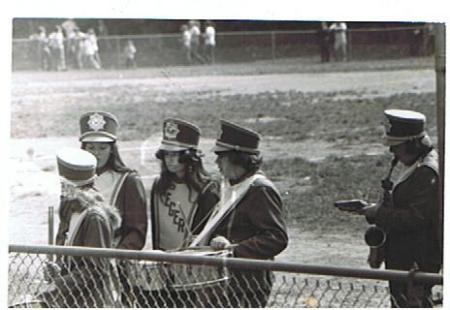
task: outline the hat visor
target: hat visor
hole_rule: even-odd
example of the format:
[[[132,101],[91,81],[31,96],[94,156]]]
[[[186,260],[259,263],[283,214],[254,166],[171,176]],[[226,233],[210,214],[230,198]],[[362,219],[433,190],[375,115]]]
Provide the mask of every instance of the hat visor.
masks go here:
[[[62,176],[60,176],[60,181],[68,184],[72,186],[77,187],[85,186],[85,185],[93,183],[97,177],[97,175],[95,175],[90,178],[85,180],[70,180]]]
[[[187,150],[188,148],[188,147],[176,145],[169,144],[163,143],[160,144],[159,150],[171,152],[175,152]]]
[[[219,152],[225,152],[232,151],[233,149],[218,145],[215,145],[211,150],[211,151],[216,153]]]
[[[383,140],[383,145],[388,146],[394,146],[399,145],[407,141],[406,139],[393,139],[388,137],[384,137]]]
[[[383,138],[383,144],[386,146],[395,146],[404,143],[413,139],[421,139],[421,141],[427,145],[431,145],[431,142],[429,136],[425,133],[422,135],[417,136],[401,137],[394,137],[385,135]]]
[[[116,140],[108,136],[99,134],[94,134],[96,135],[88,135],[79,139],[82,142],[106,142],[106,143],[115,141]]]

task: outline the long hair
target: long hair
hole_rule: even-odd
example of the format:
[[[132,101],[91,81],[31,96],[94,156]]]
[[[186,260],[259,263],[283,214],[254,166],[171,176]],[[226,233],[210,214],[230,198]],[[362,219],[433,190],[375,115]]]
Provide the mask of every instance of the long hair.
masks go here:
[[[252,154],[244,152],[232,150],[233,151],[228,151],[226,152],[226,156],[228,156],[230,162],[235,165],[240,166],[245,169],[246,173],[244,174],[253,174],[257,172],[260,168],[263,162],[263,157],[259,154]]]
[[[97,174],[99,175],[105,171],[111,169],[117,172],[122,172],[120,173],[126,172],[135,171],[134,170],[126,166],[120,156],[117,144],[114,142],[106,142],[111,145],[111,153],[105,166],[100,169],[97,169]],[[81,149],[85,150],[86,148],[86,144],[89,142],[82,142],[81,147]]]
[[[433,148],[432,144],[428,137],[425,137],[421,138],[416,138],[405,142],[406,146],[406,152],[412,155],[416,155],[419,158],[424,158]]]
[[[185,173],[182,181],[186,184],[189,190],[189,199],[191,201],[192,191],[201,192],[203,188],[211,179],[210,174],[205,169],[201,157],[201,152],[193,148],[187,149],[189,150],[179,152],[179,162],[185,164]],[[168,170],[164,158],[167,153],[162,150],[158,150],[155,155],[159,159],[161,160],[161,169],[160,176],[155,185],[155,193],[161,195],[167,192],[168,189],[174,184],[177,179],[176,175]]]

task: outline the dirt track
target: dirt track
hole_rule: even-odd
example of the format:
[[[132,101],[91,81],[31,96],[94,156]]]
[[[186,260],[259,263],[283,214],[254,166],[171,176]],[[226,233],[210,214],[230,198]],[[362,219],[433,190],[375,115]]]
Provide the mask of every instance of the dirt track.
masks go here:
[[[52,74],[42,73],[19,73],[13,75],[12,116],[13,127],[22,125],[16,115],[29,108],[28,116],[20,118],[21,122],[26,122],[29,115],[35,112],[42,116],[41,122],[47,122],[49,111],[59,111],[72,102],[78,102],[80,110],[95,108],[92,98],[92,93],[84,90],[88,87],[95,87],[95,97],[106,96],[111,91],[111,87],[137,90],[141,89],[147,95],[158,94],[153,100],[166,100],[165,94],[182,98],[189,96],[201,97],[204,91],[216,92],[221,95],[238,94],[255,94],[263,92],[287,92],[293,90],[307,93],[343,91],[357,92],[359,96],[367,97],[409,93],[422,93],[433,92],[435,85],[433,70],[414,70],[303,74],[305,73],[240,76],[158,77],[149,79],[142,75],[143,69],[133,73],[127,71],[114,73],[108,72],[94,73],[98,75],[94,80],[87,71],[67,80],[63,79],[65,72]],[[61,138],[53,138],[51,133],[47,133],[48,138],[38,139],[31,138],[12,140],[11,150],[16,178],[10,182],[11,194],[10,198],[9,243],[20,243],[43,244],[47,242],[47,206],[57,204],[58,192],[56,173],[52,159],[59,146],[78,145],[74,132],[71,137]],[[341,235],[304,231],[301,222],[291,223],[290,235],[291,239],[289,247],[278,259],[306,263],[365,267],[366,247],[362,241],[362,235]],[[361,143],[351,146],[323,140],[303,140],[295,142],[288,142],[275,138],[265,140],[262,147],[267,159],[284,158],[295,155],[309,161],[318,161],[330,155],[345,156],[364,153],[379,154],[386,150],[378,143]],[[140,158],[133,150],[124,156],[126,161],[139,170],[144,175],[151,176],[157,164],[152,158],[141,167]],[[147,154],[153,154],[153,150],[157,148],[158,134],[149,140],[150,149]],[[140,147],[141,141],[128,141],[121,144],[121,148]],[[210,148],[213,139],[204,139],[202,147],[207,153]],[[213,157],[210,153],[206,158],[206,165],[214,170]],[[29,151],[31,145],[35,154],[31,157]],[[44,103],[49,103],[44,108],[36,105]],[[49,86],[53,91],[48,92]]]

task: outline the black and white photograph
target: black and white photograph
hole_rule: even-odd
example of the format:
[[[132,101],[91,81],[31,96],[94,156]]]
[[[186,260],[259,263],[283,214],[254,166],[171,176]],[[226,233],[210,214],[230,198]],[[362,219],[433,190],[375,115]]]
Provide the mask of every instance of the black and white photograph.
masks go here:
[[[115,0],[105,9],[82,14],[80,8],[51,11],[43,15],[41,10],[14,10],[10,17],[10,57],[7,119],[9,126],[5,212],[7,284],[2,293],[7,307],[20,308],[407,308],[445,308],[444,289],[444,178],[446,58],[446,20],[442,16],[391,17],[343,14],[316,13],[294,17],[288,6],[283,12],[266,4],[247,15],[234,10],[228,15],[218,13],[224,6],[184,11],[186,2],[161,15],[145,5],[114,8]]]

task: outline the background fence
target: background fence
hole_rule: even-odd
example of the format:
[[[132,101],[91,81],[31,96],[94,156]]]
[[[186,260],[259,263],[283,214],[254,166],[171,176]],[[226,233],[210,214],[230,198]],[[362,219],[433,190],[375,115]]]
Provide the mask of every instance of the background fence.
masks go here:
[[[272,31],[230,32],[217,33],[216,38],[217,45],[215,55],[216,63],[230,63],[287,58],[304,58],[310,61],[320,61],[320,52],[318,31]],[[351,29],[347,31],[348,51],[348,58],[355,60],[382,59],[391,59],[414,56],[413,57],[430,55],[433,51],[434,33],[425,27],[410,27],[367,29]],[[180,65],[186,65],[179,34],[160,34],[158,35],[109,36],[98,37],[98,42],[103,68],[117,69],[125,67],[124,48],[129,39],[133,40],[137,50],[136,59],[138,67],[152,67]],[[14,39],[12,48],[13,63],[13,70],[37,70],[39,66],[37,47],[37,42],[27,39]],[[71,61],[67,60],[70,66]]]
[[[434,297],[442,299],[442,276],[417,272],[371,270],[302,265],[298,264],[230,258],[227,251],[216,252],[202,248],[190,251],[173,253],[132,251],[71,247],[33,246],[13,246],[9,247],[9,275],[8,302],[9,306],[34,307],[46,306],[53,307],[102,307],[106,306],[133,307],[226,307],[231,305],[235,307],[263,306],[272,307],[390,307],[390,298],[386,280],[406,281],[411,285],[420,283],[437,284]],[[274,276],[260,276],[263,270],[272,270]],[[252,296],[258,296],[253,304],[249,303]],[[234,302],[238,296],[241,302]]]

